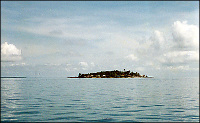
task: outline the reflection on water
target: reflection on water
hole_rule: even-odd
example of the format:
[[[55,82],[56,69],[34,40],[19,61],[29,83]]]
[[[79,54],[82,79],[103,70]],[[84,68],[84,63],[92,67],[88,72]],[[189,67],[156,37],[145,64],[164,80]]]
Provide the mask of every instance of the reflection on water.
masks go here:
[[[156,122],[175,121],[199,122],[199,82],[198,78],[168,79],[94,79],[76,79],[54,78],[27,78],[23,79],[17,78],[1,79],[1,121],[45,121],[52,122],[50,121],[74,122],[78,121],[89,122],[95,121],[96,122],[140,122],[138,121],[145,122],[149,121]]]

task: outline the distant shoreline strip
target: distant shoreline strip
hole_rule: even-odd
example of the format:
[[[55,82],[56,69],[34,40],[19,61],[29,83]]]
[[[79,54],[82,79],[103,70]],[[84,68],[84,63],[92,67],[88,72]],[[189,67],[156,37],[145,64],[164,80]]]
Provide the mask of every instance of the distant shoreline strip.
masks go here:
[[[3,78],[27,78],[25,77],[0,77]]]
[[[103,78],[155,78],[153,77],[84,77],[87,78],[98,78],[96,79]],[[69,78],[85,78],[83,77],[66,77]]]

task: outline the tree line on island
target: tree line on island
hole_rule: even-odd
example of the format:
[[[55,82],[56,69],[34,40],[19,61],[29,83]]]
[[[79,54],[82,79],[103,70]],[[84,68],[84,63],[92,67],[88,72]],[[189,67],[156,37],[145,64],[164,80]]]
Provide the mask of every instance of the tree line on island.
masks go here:
[[[112,71],[104,71],[93,73],[83,74],[79,73],[78,77],[67,77],[70,78],[133,78],[138,77],[149,78],[151,78],[146,75],[139,75],[141,74],[137,72],[133,73],[135,72],[130,72],[130,69],[129,71],[125,71],[125,68],[124,71],[120,71],[116,70]]]

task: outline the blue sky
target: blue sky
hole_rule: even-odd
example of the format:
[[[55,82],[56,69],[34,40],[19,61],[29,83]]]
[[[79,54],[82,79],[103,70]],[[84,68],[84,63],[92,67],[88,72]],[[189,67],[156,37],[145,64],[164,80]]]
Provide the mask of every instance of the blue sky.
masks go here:
[[[103,70],[112,70],[116,69],[121,70],[125,69],[156,77],[160,76],[167,77],[175,75],[180,76],[198,76],[199,70],[199,1],[119,1],[31,1],[19,1],[15,2],[11,1],[1,1],[1,62],[2,76],[38,76],[45,77],[49,76],[56,77],[77,76],[79,72],[84,73],[95,72]]]

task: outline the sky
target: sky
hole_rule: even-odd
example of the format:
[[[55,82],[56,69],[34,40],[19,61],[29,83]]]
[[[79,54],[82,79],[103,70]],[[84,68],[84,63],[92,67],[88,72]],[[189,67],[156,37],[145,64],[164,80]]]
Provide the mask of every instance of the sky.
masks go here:
[[[88,73],[109,70],[118,70],[123,71],[124,69],[155,77],[199,77],[199,1],[1,1],[1,76],[15,76],[38,77],[59,77],[78,76],[78,73]]]

